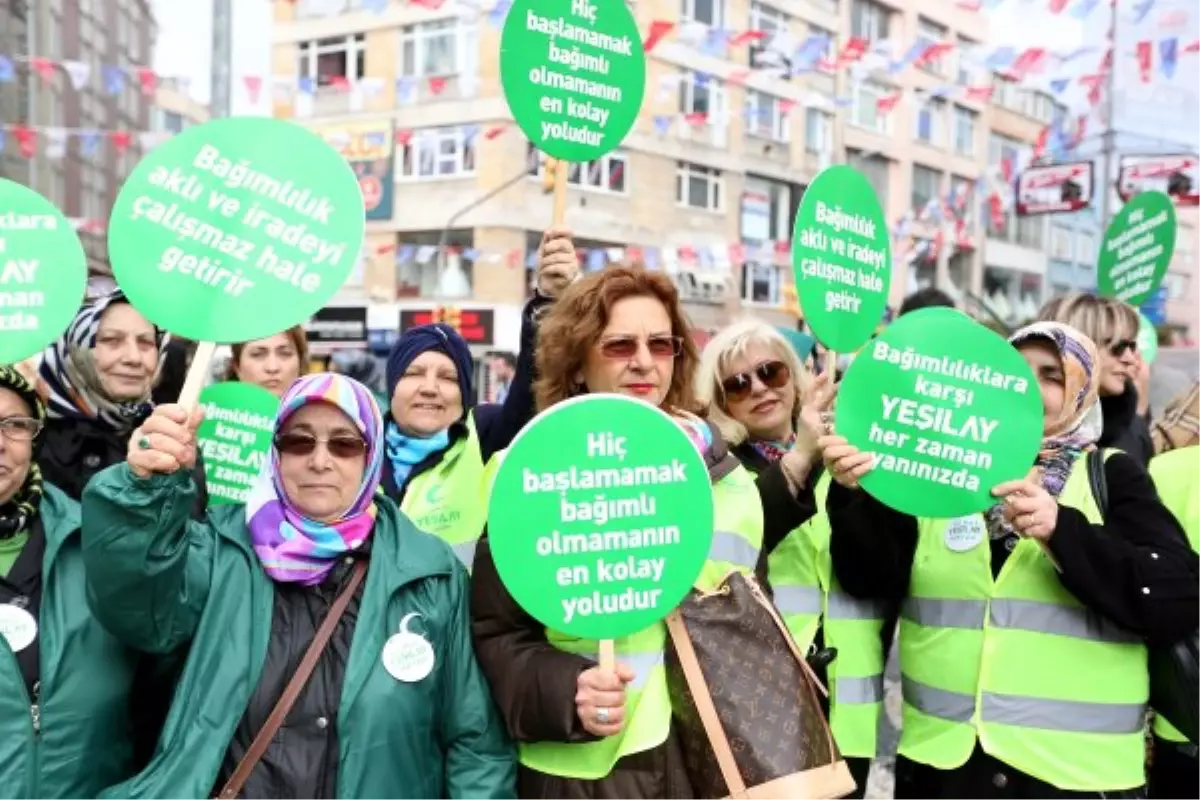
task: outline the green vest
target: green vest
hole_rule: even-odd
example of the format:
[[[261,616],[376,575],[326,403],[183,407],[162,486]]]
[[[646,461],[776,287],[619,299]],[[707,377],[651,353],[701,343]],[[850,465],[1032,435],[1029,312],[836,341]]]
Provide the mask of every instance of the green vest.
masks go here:
[[[879,717],[882,712],[884,656],[881,639],[885,610],[881,603],[857,599],[842,591],[833,571],[829,550],[831,530],[825,507],[830,481],[829,473],[824,473],[818,481],[815,491],[818,513],[786,537],[769,558],[769,578],[775,602],[802,652],[812,645],[819,625],[823,625],[824,646],[837,648],[837,656],[828,668],[830,725],[843,756],[869,758],[875,756]]]
[[[1162,502],[1176,517],[1183,528],[1194,551],[1200,551],[1200,463],[1199,448],[1193,446],[1169,451],[1155,457],[1150,461],[1149,470]],[[1185,743],[1187,738],[1163,718],[1156,715],[1153,724],[1154,733],[1165,740]]]
[[[469,571],[473,565],[475,548],[486,521],[487,511],[487,495],[485,485],[485,471],[478,438],[472,413],[467,420],[467,435],[460,438],[435,467],[420,474],[408,484],[401,508],[417,528],[434,535],[446,542]]]
[[[1120,791],[1144,785],[1144,719],[1148,693],[1147,650],[1140,640],[1084,607],[1061,583],[1050,560],[1033,539],[1020,540],[993,581],[986,531],[978,545],[957,553],[944,542],[951,520],[919,519],[919,537],[899,633],[904,704],[900,755],[945,771],[966,763],[978,741],[987,753],[1026,774],[1064,790],[1082,792]],[[1086,458],[1078,458],[1058,502],[1081,512],[1095,524],[1102,519],[1089,487]],[[984,524],[981,514],[954,520],[954,526]]]
[[[614,640],[616,662],[627,664],[635,673],[635,680],[627,687],[626,724],[619,734],[593,742],[571,744],[556,742],[522,743],[519,749],[519,759],[523,765],[538,772],[577,779],[594,780],[607,776],[620,758],[657,747],[667,740],[671,723],[671,709],[663,660],[667,637],[665,623],[659,622],[630,636]],[[740,465],[713,486],[715,511],[714,532],[708,558],[694,586],[701,591],[711,590],[732,570],[753,574],[761,547],[763,531],[762,506],[753,477]],[[559,649],[597,659],[599,642],[564,635],[548,629],[546,633],[548,641]]]

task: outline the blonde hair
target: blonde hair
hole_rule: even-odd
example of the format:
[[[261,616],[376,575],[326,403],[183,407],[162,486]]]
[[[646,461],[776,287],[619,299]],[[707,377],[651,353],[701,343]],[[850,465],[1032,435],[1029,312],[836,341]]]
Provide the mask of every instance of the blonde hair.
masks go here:
[[[811,384],[811,376],[788,341],[774,327],[755,319],[744,319],[725,327],[710,340],[702,351],[695,384],[697,399],[708,407],[708,420],[717,427],[725,441],[731,446],[738,446],[749,438],[749,433],[745,426],[727,414],[722,384],[724,373],[731,362],[744,356],[752,345],[768,347],[790,370],[795,391],[795,401],[793,411],[793,424],[797,426],[801,406]]]
[[[1071,292],[1052,299],[1040,309],[1037,319],[1065,324],[1075,328],[1093,341],[1099,349],[1107,349],[1116,341],[1135,338],[1139,327],[1139,319],[1135,309],[1122,301],[1079,292]]]

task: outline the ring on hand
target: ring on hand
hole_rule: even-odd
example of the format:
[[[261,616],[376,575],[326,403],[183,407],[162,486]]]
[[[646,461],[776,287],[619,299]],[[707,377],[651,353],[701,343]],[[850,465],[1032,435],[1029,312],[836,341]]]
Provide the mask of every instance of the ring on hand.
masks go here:
[[[595,719],[598,724],[605,725],[610,724],[610,709],[606,707],[601,707],[596,709],[595,715]]]
[[[151,447],[151,443],[149,438],[147,435],[143,435],[138,439],[137,444],[138,448],[144,450],[149,450]]]

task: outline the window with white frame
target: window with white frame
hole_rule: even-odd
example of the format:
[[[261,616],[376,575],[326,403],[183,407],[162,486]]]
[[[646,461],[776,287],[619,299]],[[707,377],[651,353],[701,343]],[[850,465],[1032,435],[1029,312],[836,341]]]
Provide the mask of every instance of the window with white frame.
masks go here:
[[[313,79],[319,87],[329,86],[337,79],[344,79],[352,83],[365,76],[365,33],[301,42],[298,47],[298,73],[300,77]]]
[[[914,120],[915,125],[914,138],[922,143],[937,147],[943,146],[944,138],[943,132],[946,115],[946,109],[944,101],[938,98],[926,99],[919,105]]]
[[[403,27],[401,31],[400,75],[404,77],[420,78],[453,76],[472,71],[478,49],[478,28],[473,22],[462,22],[457,17]]]
[[[625,154],[618,152],[611,152],[598,159],[586,162],[570,162],[567,181],[570,185],[586,189],[623,194],[627,192],[628,180],[628,162]],[[528,143],[528,175],[540,177],[544,172],[544,160],[532,143]]]
[[[1050,255],[1052,258],[1064,261],[1069,261],[1072,257],[1072,231],[1068,228],[1058,225],[1051,226],[1050,245]]]
[[[884,199],[888,198],[891,161],[884,157],[876,154],[867,155],[860,151],[848,149],[846,155],[848,164],[864,174],[875,190],[877,197]]]
[[[779,98],[751,89],[746,89],[745,114],[747,122],[747,133],[753,136],[778,142],[789,142],[789,124],[788,113],[784,111],[782,102]]]
[[[401,149],[401,179],[418,180],[472,175],[475,171],[475,161],[474,142],[469,130],[448,127],[417,130],[413,132],[408,142]]]
[[[715,78],[694,72],[688,72],[680,83],[680,112],[685,115],[696,114],[708,115],[711,119],[724,110],[725,91],[717,82]]]
[[[297,18],[335,15],[346,10],[349,0],[298,0],[295,4]]]
[[[851,35],[872,43],[888,39],[892,11],[888,8],[871,0],[854,0],[851,9]]]
[[[911,194],[912,210],[915,214],[919,215],[935,200],[941,196],[941,189],[942,175],[939,171],[914,163],[912,170],[912,185]]]
[[[918,40],[924,40],[929,46],[943,43],[948,35],[946,28],[923,17],[919,17],[916,28],[916,33]],[[920,66],[923,70],[940,75],[947,75],[946,62],[948,58],[944,55],[939,55],[933,58],[922,61]]]
[[[741,297],[745,302],[776,306],[781,302],[782,270],[773,264],[746,262],[741,272]]]
[[[677,201],[682,206],[712,211],[720,211],[723,207],[723,176],[720,170],[710,168],[685,162],[678,162],[677,167],[676,189]]]
[[[681,9],[683,20],[698,22],[713,28],[722,28],[725,16],[725,0],[681,0]]]
[[[956,153],[966,156],[973,156],[976,151],[977,125],[977,115],[974,111],[955,105],[954,110],[954,148]]]
[[[750,23],[749,27],[751,31],[759,31],[767,34],[767,38],[777,33],[788,30],[790,21],[789,15],[779,9],[756,0],[752,0],[750,7]]]
[[[819,109],[809,107],[805,111],[805,152],[826,159],[832,152],[833,122],[832,115]]]
[[[956,83],[961,86],[967,86],[973,82],[975,67],[973,60],[977,57],[978,43],[959,36],[954,56],[956,65]]]
[[[890,114],[880,110],[879,105],[880,101],[891,95],[892,90],[882,85],[869,80],[855,82],[853,89],[850,121],[853,125],[885,134],[890,133]]]
[[[1077,243],[1076,262],[1091,267],[1095,262],[1095,236],[1092,232],[1086,231],[1079,231],[1077,238]]]

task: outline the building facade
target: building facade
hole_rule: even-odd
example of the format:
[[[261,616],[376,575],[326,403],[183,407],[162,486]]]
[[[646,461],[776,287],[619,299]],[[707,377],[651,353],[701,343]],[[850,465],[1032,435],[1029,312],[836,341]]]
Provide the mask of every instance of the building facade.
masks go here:
[[[985,276],[984,236],[974,189],[988,169],[992,112],[986,97],[967,91],[991,80],[970,58],[987,41],[986,16],[940,0],[638,0],[634,11],[644,36],[656,21],[671,21],[673,30],[649,51],[644,111],[620,149],[594,162],[570,165],[567,219],[589,269],[637,256],[674,276],[697,327],[712,330],[744,311],[784,325],[795,320],[785,307],[791,279],[790,229],[805,187],[822,167],[843,162],[858,166],[875,185],[889,222],[909,218],[909,233],[896,243],[891,298],[894,305],[911,289],[942,276],[965,289],[983,291]],[[366,168],[369,212],[362,265],[337,302],[372,304],[372,319],[389,320],[399,311],[441,308],[442,304],[508,313],[523,301],[529,288],[531,257],[552,213],[540,156],[512,123],[499,81],[499,25],[486,8],[471,14],[452,3],[363,3],[359,0],[276,0],[273,67],[277,80],[274,113],[307,124]],[[829,38],[815,69],[788,69],[799,44],[823,35]],[[899,71],[887,68],[917,41],[945,45],[943,52]],[[1030,144],[1042,127],[1018,108],[1010,135]],[[846,68],[838,58],[855,39],[869,49]],[[942,213],[948,198],[958,198],[953,212]],[[727,46],[745,32],[751,43]],[[719,32],[726,46],[710,46]]]
[[[122,180],[141,156],[142,143],[137,133],[149,130],[154,92],[145,92],[137,70],[150,62],[156,24],[148,0],[13,0],[0,7],[0,53],[8,57],[14,66],[14,81],[0,83],[0,122],[20,125],[31,133],[32,157],[26,157],[18,147],[6,147],[0,158],[0,174],[26,184],[48,197],[67,217],[89,221],[79,229],[93,273],[109,273],[103,226]]]

